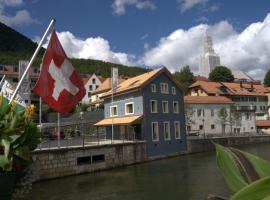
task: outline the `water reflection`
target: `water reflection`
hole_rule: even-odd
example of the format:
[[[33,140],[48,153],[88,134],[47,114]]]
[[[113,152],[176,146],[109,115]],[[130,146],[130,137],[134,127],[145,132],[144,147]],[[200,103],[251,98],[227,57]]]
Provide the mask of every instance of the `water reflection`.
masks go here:
[[[224,196],[228,196],[230,193],[225,184],[223,179],[220,174],[217,167],[214,152],[209,153],[202,153],[196,154],[161,160],[143,164],[92,174],[87,174],[42,182],[34,184],[32,192],[27,199],[49,200],[73,200],[77,199],[82,200],[171,200],[203,200],[208,193],[215,194]],[[260,145],[253,145],[242,147],[242,149],[256,154],[266,159],[270,160],[270,144],[262,144]]]

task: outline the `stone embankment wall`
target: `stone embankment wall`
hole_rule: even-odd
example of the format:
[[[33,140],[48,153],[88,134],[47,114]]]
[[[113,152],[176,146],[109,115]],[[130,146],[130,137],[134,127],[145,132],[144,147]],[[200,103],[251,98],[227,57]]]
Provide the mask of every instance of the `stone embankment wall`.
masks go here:
[[[226,146],[235,146],[251,144],[264,143],[270,142],[270,136],[239,136],[237,137],[220,137],[216,138],[196,139],[188,139],[187,144],[188,148],[188,152],[186,153],[196,153],[201,152],[212,151],[214,150],[214,146],[212,142],[218,143],[223,145]]]
[[[136,143],[114,144],[87,147],[79,148],[72,148],[44,150],[40,150],[32,152],[33,164],[33,173],[35,181],[46,179],[61,177],[71,175],[96,171],[118,167],[142,162],[146,161],[146,151],[145,142],[140,142]]]
[[[152,160],[147,158],[145,142],[140,142],[136,143],[112,144],[106,145],[71,148],[43,150],[34,151],[32,154],[33,160],[33,172],[34,180],[38,181],[39,180],[62,177],[72,175],[97,171],[119,167]],[[246,136],[244,137],[226,137],[199,139],[188,139],[187,143],[188,149],[184,154],[212,151],[215,149],[212,141],[226,146],[235,146],[248,144],[265,143],[270,143],[270,136]],[[161,158],[167,157],[165,156]]]

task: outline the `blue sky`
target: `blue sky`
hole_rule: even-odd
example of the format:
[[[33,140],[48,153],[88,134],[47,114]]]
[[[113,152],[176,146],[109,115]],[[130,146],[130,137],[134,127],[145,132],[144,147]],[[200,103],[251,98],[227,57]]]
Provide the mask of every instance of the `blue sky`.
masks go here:
[[[266,0],[255,1],[237,0],[226,0],[220,1],[212,0],[95,0],[22,0],[0,0],[0,20],[34,40],[38,40],[53,16],[57,21],[56,28],[60,39],[69,56],[74,57],[99,59],[123,64],[147,66],[166,65],[172,72],[178,69],[187,63],[196,74],[198,66],[198,58],[202,50],[202,36],[207,29],[212,35],[216,52],[221,55],[221,63],[235,69],[240,69],[248,73],[257,79],[261,79],[266,71],[270,66],[270,15],[268,16],[270,8],[270,2]]]

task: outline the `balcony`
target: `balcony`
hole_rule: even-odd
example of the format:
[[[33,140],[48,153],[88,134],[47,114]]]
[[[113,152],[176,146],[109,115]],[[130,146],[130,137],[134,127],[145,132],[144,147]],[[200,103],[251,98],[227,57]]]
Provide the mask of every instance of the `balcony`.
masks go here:
[[[238,111],[242,111],[242,112],[246,111],[250,111],[251,112],[256,111],[256,106],[252,105],[248,106],[235,106],[234,105],[233,110]]]

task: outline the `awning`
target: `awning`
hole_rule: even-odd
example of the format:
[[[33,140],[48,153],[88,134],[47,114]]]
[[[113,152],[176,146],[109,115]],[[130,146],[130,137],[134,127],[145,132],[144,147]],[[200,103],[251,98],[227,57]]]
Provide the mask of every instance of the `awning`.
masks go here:
[[[107,118],[100,121],[93,125],[96,126],[107,126],[112,125],[112,121],[114,125],[128,125],[132,124],[136,122],[142,118],[142,115],[134,115],[136,116],[121,117],[111,118]]]

